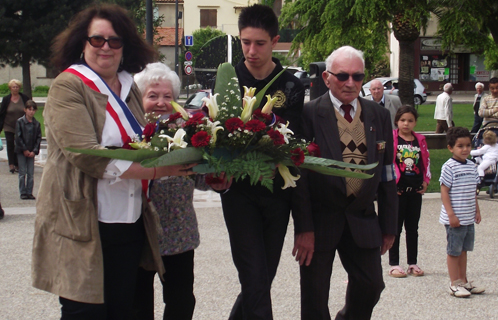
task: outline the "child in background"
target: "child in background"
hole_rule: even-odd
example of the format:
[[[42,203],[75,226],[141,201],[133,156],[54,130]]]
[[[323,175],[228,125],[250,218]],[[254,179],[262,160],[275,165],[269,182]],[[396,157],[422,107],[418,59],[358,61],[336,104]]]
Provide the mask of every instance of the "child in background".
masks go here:
[[[468,281],[466,272],[467,268],[467,251],[473,251],[475,235],[474,223],[480,224],[481,217],[476,195],[476,185],[479,181],[475,164],[467,159],[471,150],[471,135],[467,128],[453,127],[447,131],[447,139],[448,149],[454,155],[443,164],[440,177],[442,205],[439,222],[445,225],[447,236],[447,262],[450,279],[449,292],[456,297],[468,297],[472,294],[479,294],[486,290]]]
[[[471,150],[470,154],[475,157],[477,156],[481,156],[480,158],[476,158],[476,160],[479,165],[477,169],[481,182],[484,177],[486,169],[491,165],[498,161],[498,151],[497,138],[496,134],[492,131],[486,130],[483,135],[483,140],[485,145],[480,148],[481,149]]]
[[[429,153],[426,141],[424,136],[413,132],[417,122],[418,116],[417,110],[410,106],[402,106],[396,113],[394,121],[397,129],[393,130],[394,152],[394,158],[397,181],[399,205],[398,214],[398,232],[393,245],[389,252],[389,263],[391,267],[389,271],[390,276],[398,278],[406,277],[407,273],[416,276],[421,276],[425,273],[417,266],[418,244],[418,226],[421,214],[422,196],[426,191],[431,178]],[[404,224],[405,226],[408,268],[406,273],[399,265],[399,257],[400,235]]]
[[[26,101],[24,110],[25,115],[17,120],[15,132],[15,152],[17,155],[19,167],[19,184],[20,198],[24,200],[29,199],[35,199],[32,193],[34,181],[33,179],[34,171],[34,158],[39,152],[41,141],[41,130],[40,123],[34,118],[37,108],[36,103],[32,100]]]

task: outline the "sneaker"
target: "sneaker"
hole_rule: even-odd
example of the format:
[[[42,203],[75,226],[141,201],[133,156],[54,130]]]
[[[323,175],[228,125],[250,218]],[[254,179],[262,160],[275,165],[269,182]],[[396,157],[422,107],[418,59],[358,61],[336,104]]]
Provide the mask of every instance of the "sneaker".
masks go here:
[[[449,290],[451,295],[456,296],[454,297],[462,298],[471,296],[471,293],[462,285],[464,285],[463,281],[459,280],[456,280],[452,285],[450,281],[450,283]]]
[[[485,292],[485,288],[474,284],[473,281],[466,282],[468,283],[463,284],[463,287],[472,294],[480,294],[484,292]]]

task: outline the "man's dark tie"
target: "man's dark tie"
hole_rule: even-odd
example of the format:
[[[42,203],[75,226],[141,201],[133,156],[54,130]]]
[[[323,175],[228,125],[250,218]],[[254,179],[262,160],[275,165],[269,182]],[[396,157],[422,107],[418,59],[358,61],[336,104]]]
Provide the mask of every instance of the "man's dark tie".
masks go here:
[[[341,105],[341,109],[343,109],[345,113],[344,116],[345,120],[347,120],[350,124],[353,120],[350,113],[350,112],[352,108],[352,105],[348,104],[346,105]]]
[[[385,106],[385,105],[383,101],[382,100],[378,103],[383,107]]]

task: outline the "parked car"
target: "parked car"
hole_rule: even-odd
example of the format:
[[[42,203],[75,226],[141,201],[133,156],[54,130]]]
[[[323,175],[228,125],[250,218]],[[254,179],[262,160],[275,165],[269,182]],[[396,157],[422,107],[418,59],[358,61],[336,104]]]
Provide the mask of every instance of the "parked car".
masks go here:
[[[203,102],[201,98],[208,97],[211,92],[211,90],[200,90],[189,96],[186,101],[184,105],[184,109],[191,115],[199,112],[203,112],[206,113],[207,109],[206,105],[204,101]]]
[[[398,78],[392,77],[380,77],[373,80],[380,80],[383,85],[384,85],[384,89],[386,94],[399,95],[398,82]],[[414,104],[419,105],[425,103],[427,99],[427,95],[425,91],[425,87],[423,85],[418,79],[414,79]],[[365,93],[359,95],[366,97],[371,95],[369,88],[372,80],[363,85],[363,92]]]
[[[293,75],[300,79],[305,88],[305,95],[308,96],[309,96],[310,92],[310,86],[311,80],[309,75],[308,72],[304,71],[305,70],[301,70],[294,73],[295,74]]]

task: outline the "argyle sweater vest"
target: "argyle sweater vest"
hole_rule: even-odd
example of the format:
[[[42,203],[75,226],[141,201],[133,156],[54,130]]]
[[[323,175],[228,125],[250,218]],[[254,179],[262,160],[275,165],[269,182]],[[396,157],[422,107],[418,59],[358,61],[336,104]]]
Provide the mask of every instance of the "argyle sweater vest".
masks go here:
[[[359,164],[367,164],[367,145],[362,114],[361,104],[358,102],[356,111],[352,122],[350,123],[335,109],[340,140],[340,144],[344,162]],[[356,178],[345,178],[346,184],[347,196],[357,196],[363,184],[363,180]]]

